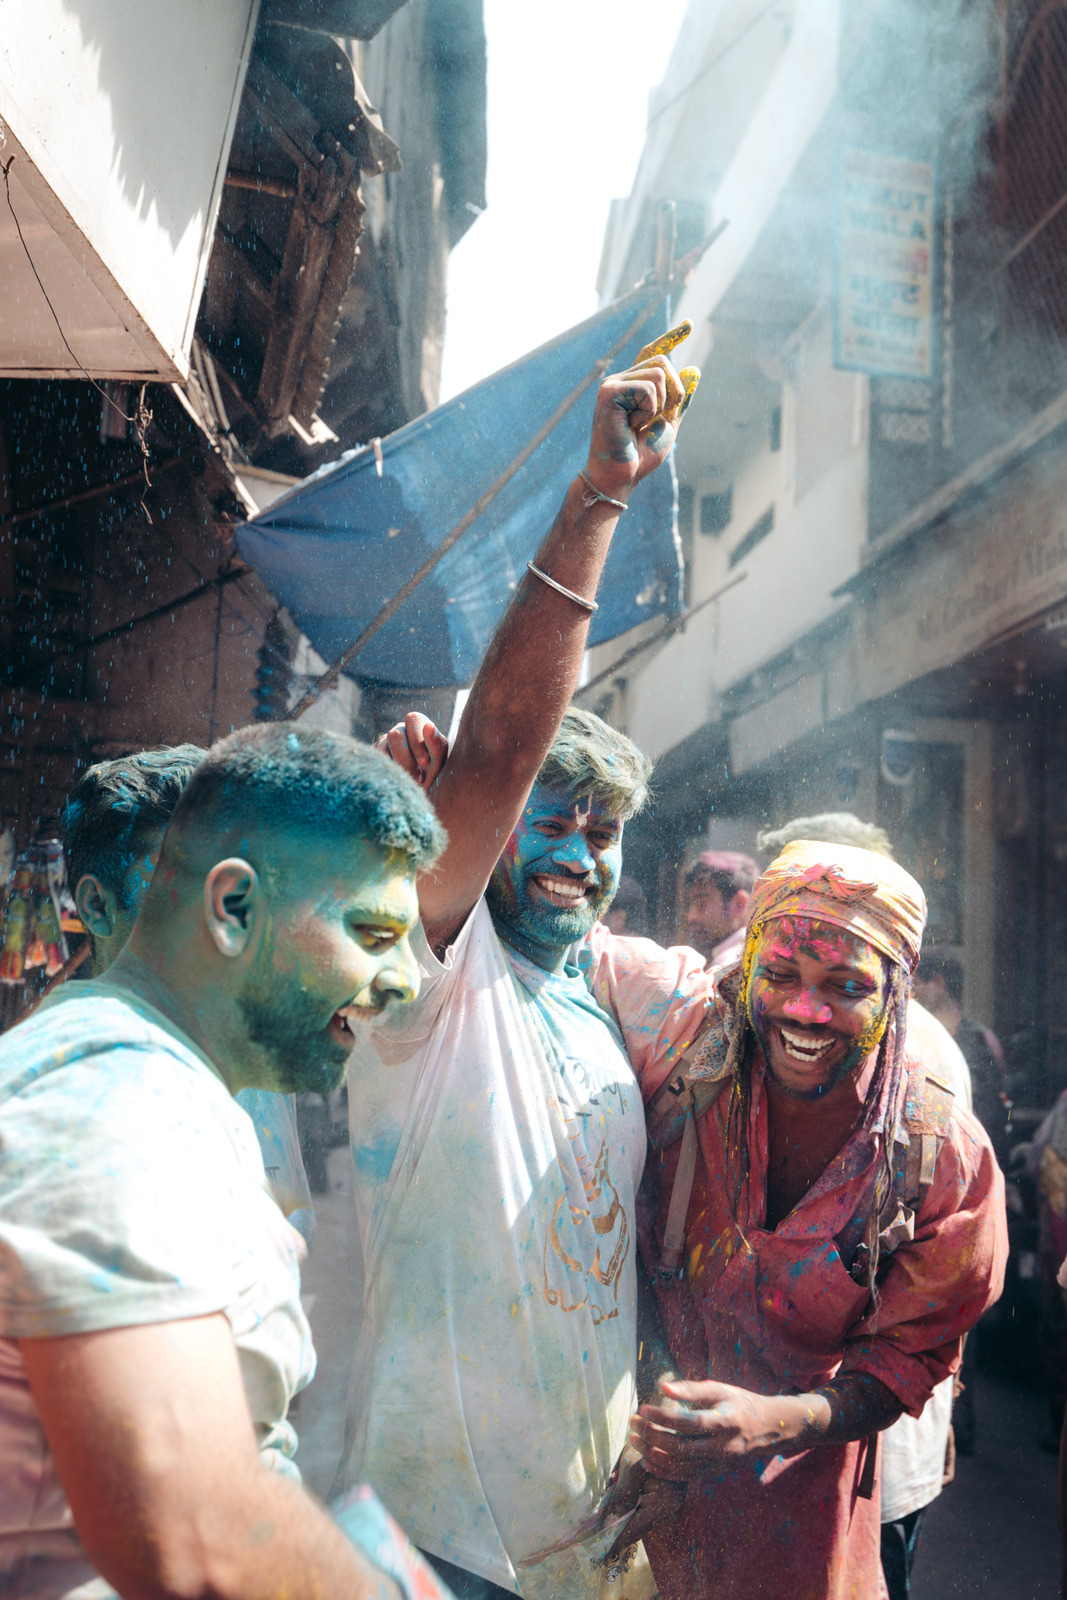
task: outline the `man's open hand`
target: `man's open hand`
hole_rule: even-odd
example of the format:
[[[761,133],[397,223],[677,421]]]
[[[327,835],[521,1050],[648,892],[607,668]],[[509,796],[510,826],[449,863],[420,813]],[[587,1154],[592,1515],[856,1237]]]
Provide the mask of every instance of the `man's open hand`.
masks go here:
[[[752,1454],[773,1454],[794,1443],[804,1429],[806,1411],[799,1396],[763,1396],[732,1385],[706,1380],[689,1382],[663,1382],[666,1405],[643,1405],[631,1422],[630,1444],[639,1452],[648,1471],[657,1477],[679,1481],[693,1479],[707,1472],[738,1466]]]
[[[605,494],[618,498],[664,461],[674,442],[679,423],[694,394],[701,374],[694,366],[676,372],[669,353],[692,332],[691,323],[684,322],[643,348],[630,370],[605,377],[599,385],[587,468],[590,480]]]

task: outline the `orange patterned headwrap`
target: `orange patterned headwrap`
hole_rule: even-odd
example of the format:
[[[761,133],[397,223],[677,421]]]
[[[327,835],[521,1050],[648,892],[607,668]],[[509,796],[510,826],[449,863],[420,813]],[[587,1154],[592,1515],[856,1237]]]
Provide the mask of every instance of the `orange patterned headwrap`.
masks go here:
[[[747,966],[760,927],[769,920],[783,916],[812,918],[841,927],[876,948],[892,960],[913,972],[918,962],[927,912],[925,894],[916,880],[893,860],[861,848],[797,840],[787,845],[754,885],[748,908]]]

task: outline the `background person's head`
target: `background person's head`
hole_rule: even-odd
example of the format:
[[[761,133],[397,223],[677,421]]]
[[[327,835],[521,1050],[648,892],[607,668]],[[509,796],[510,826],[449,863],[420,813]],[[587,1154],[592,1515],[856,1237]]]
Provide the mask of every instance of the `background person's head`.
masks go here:
[[[566,711],[559,731],[542,766],[519,823],[505,847],[487,888],[488,906],[501,933],[544,965],[557,966],[568,946],[585,935],[611,902],[621,874],[623,824],[641,810],[647,798],[652,765],[630,740],[590,712],[573,708]]]
[[[893,850],[888,834],[876,824],[864,821],[851,812],[830,812],[794,818],[776,829],[763,830],[757,836],[757,849],[765,861],[774,860],[789,843],[804,840],[851,846],[892,858]]]
[[[647,933],[647,901],[643,890],[635,879],[624,874],[619,879],[615,895],[603,918],[606,925],[613,934],[631,937],[639,936],[644,937]]]
[[[173,1001],[179,1017],[222,1069],[231,1088],[326,1091],[337,1084],[354,1041],[352,1029],[394,1001],[410,999],[418,992],[418,975],[407,937],[418,915],[416,872],[434,863],[446,838],[420,788],[385,756],[346,736],[289,724],[264,724],[240,730],[217,744],[198,767],[178,800],[130,942],[114,967],[116,977],[151,975]]]
[[[714,949],[745,923],[751,891],[759,875],[757,862],[743,853],[725,850],[703,852],[687,867],[684,878],[686,897],[685,917],[687,942],[709,961]]]
[[[913,979],[912,990],[917,1000],[937,1017],[957,1021],[962,1013],[964,981],[963,967],[957,956],[949,950],[935,945],[923,950],[917,971]]]
[[[110,966],[127,941],[156,864],[164,832],[183,789],[207,752],[192,743],[143,751],[94,764],[78,780],[67,797],[63,818],[68,881],[90,942],[93,971],[98,975]]]

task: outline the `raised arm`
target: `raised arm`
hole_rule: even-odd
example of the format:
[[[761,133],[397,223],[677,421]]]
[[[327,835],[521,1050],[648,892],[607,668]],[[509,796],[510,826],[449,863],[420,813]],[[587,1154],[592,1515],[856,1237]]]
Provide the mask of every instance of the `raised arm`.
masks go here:
[[[451,838],[438,867],[419,883],[422,916],[431,945],[439,949],[454,934],[484,890],[496,862],[515,825],[576,686],[597,586],[619,515],[634,486],[667,459],[679,421],[700,377],[694,368],[676,374],[667,354],[691,329],[685,323],[644,349],[631,370],[605,378],[599,386],[585,477],[577,476],[533,562],[544,576],[525,573],[474,682],[446,767],[431,791],[435,807]]]

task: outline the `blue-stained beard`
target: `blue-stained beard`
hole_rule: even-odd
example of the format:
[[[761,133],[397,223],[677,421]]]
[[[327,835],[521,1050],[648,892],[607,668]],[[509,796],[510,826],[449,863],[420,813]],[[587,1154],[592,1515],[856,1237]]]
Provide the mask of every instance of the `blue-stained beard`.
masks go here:
[[[542,901],[532,901],[526,890],[525,877],[516,885],[507,879],[498,866],[486,889],[486,900],[494,922],[514,929],[531,942],[547,948],[564,949],[584,937],[609,907],[616,887],[612,873],[603,871],[598,874],[598,892],[573,908],[555,908]]]
[[[323,1025],[323,1000],[314,998],[305,987],[287,983],[272,971],[253,976],[238,997],[238,1006],[252,1042],[265,1052],[274,1070],[274,1082],[254,1086],[284,1093],[329,1093],[342,1083],[349,1052]]]

